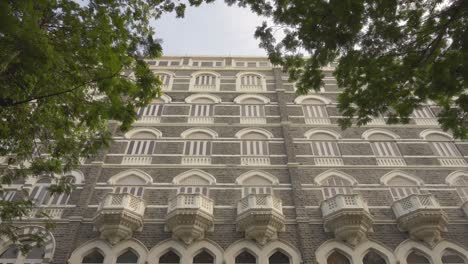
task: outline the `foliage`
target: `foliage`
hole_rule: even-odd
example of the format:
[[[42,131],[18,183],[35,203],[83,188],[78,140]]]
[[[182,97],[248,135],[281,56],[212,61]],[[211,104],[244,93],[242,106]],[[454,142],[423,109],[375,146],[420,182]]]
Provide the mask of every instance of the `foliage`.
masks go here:
[[[411,1],[379,0],[375,1],[363,0],[342,1],[334,0],[226,0],[231,4],[237,3],[241,6],[250,6],[253,11],[272,18],[276,26],[270,26],[266,23],[257,28],[255,35],[261,40],[261,46],[265,48],[272,62],[283,66],[289,73],[291,81],[297,81],[298,93],[306,94],[313,89],[318,90],[323,83],[320,68],[336,62],[335,76],[342,93],[339,97],[339,107],[345,117],[339,122],[343,128],[350,127],[354,119],[357,125],[364,125],[373,117],[383,114],[389,117],[388,123],[407,123],[412,112],[430,100],[440,106],[441,110],[438,114],[438,120],[444,130],[451,130],[456,138],[468,138],[468,98],[466,82],[468,75],[468,2],[461,0],[448,1],[440,0],[421,0]],[[279,29],[283,29],[284,34],[278,42],[275,38],[275,32]]]

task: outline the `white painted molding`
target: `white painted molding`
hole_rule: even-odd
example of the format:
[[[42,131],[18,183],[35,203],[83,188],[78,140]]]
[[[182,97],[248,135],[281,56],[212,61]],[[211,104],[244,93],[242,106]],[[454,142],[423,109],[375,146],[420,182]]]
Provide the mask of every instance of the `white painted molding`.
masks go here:
[[[221,98],[215,95],[209,94],[193,94],[185,98],[185,102],[188,103],[192,103],[196,100],[199,99],[206,99],[210,100],[214,103],[220,103],[222,102]]]
[[[236,138],[240,139],[245,135],[251,133],[256,133],[264,135],[266,138],[270,139],[274,137],[272,133],[269,131],[265,129],[261,128],[244,128],[236,133],[235,136]]]
[[[362,138],[366,140],[370,140],[369,139],[372,135],[379,134],[383,134],[390,137],[395,140],[400,139],[400,137],[396,134],[392,132],[385,129],[375,128],[374,129],[370,129],[365,131],[362,135]]]
[[[214,131],[212,129],[206,128],[191,128],[186,130],[181,133],[181,138],[185,139],[189,137],[191,133],[203,133],[207,134],[211,136],[211,138],[217,138],[218,136],[218,134]]]
[[[380,179],[381,184],[386,185],[388,185],[388,182],[392,180],[393,178],[397,177],[401,177],[407,179],[412,182],[413,182],[419,186],[420,186],[424,185],[424,181],[420,178],[414,175],[412,175],[400,170],[395,170],[390,172],[389,172],[382,176]]]
[[[127,139],[140,139],[139,137],[134,137],[139,133],[143,133],[152,135],[153,136],[149,138],[145,136],[143,139],[158,139],[162,137],[162,133],[158,130],[154,128],[135,128],[126,133],[124,137]]]
[[[269,173],[258,170],[252,170],[242,174],[242,175],[236,178],[235,182],[239,185],[243,185],[245,180],[246,180],[252,177],[260,177],[265,179],[270,182],[271,185],[277,185],[279,184],[279,180],[276,177]]]
[[[242,104],[243,101],[247,99],[256,99],[263,102],[265,104],[266,104],[270,103],[270,99],[264,96],[255,94],[244,94],[237,96],[234,100],[234,102],[238,104]]]
[[[327,178],[332,176],[336,176],[344,179],[347,181],[348,181],[353,185],[357,185],[358,183],[358,181],[353,177],[345,173],[334,169],[330,169],[318,175],[314,178],[314,182],[318,185],[320,185],[320,181],[321,182]]]
[[[329,135],[333,137],[337,140],[341,139],[341,135],[335,131],[327,129],[313,128],[315,129],[311,129],[304,133],[304,137],[308,139],[309,139],[313,136],[321,133]]]
[[[187,171],[180,174],[173,178],[173,184],[179,184],[185,179],[193,176],[197,176],[202,178],[209,182],[210,185],[212,185],[216,184],[216,178],[212,175],[204,171],[197,169],[194,169]]]
[[[446,178],[446,183],[449,185],[454,185],[456,180],[460,177],[467,177],[468,179],[468,171],[457,171],[450,173]]]
[[[114,185],[120,180],[126,177],[131,176],[135,176],[141,179],[145,182],[146,185],[151,185],[153,182],[153,180],[151,176],[145,172],[141,170],[137,169],[131,169],[119,173],[113,176],[108,180],[108,184]]]
[[[437,134],[435,135],[442,136],[443,138],[447,138],[444,140],[449,141],[453,141],[453,136],[440,130],[432,129],[426,129],[420,133],[420,138],[427,140],[427,137],[432,134]]]
[[[327,105],[332,103],[330,99],[323,97],[315,95],[302,95],[295,98],[294,103],[298,104],[302,104],[303,102],[303,101],[311,99],[316,100],[318,100],[322,102]]]

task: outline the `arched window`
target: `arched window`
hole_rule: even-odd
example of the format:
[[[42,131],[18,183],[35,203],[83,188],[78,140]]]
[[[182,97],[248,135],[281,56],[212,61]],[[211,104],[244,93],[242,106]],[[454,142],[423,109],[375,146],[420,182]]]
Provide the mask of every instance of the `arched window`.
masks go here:
[[[415,109],[412,115],[414,120],[417,125],[438,125],[438,123],[436,119],[435,120],[435,115],[434,115],[429,107],[422,107],[418,109]]]
[[[390,189],[392,196],[395,202],[396,201],[402,199],[412,194],[420,194],[418,183],[415,181],[413,181],[406,177],[400,176],[396,176],[389,180],[386,184],[390,186]]]
[[[206,196],[208,196],[208,187],[210,184],[210,182],[204,178],[194,174],[182,180],[178,183],[179,187],[178,189],[178,193],[193,194],[202,194]]]
[[[272,194],[273,192],[272,185],[276,183],[277,179],[274,183],[271,178],[272,176],[267,177],[263,174],[252,171],[254,172],[247,173],[239,177],[242,179],[235,181],[239,184],[243,186],[243,197],[244,197],[250,194]]]
[[[245,124],[262,124],[266,123],[265,112],[264,101],[257,98],[251,97],[253,98],[248,98],[244,99],[240,102],[241,104],[241,116],[240,123]]]
[[[159,258],[159,264],[178,264],[180,263],[180,259],[179,255],[178,255],[171,250],[167,252]]]
[[[463,201],[468,201],[468,175],[464,175],[466,176],[461,176],[457,178],[454,183],[454,186],[456,186],[457,191],[460,197]]]
[[[203,250],[203,251],[197,254],[193,259],[193,264],[214,264],[214,257],[209,253],[205,250]]]
[[[45,252],[44,247],[40,246],[32,246],[26,255],[24,256],[16,246],[12,245],[12,246],[8,247],[4,252],[0,254],[0,264],[14,264],[12,263],[19,264],[39,264],[43,263],[44,255],[45,257]],[[35,244],[31,241],[23,241],[22,243],[28,244],[29,242],[31,245]]]
[[[259,74],[255,73],[244,72],[237,75],[236,84],[237,91],[246,92],[261,92],[266,90],[266,82],[265,77]]]
[[[252,131],[241,136],[241,156],[242,154],[241,163],[244,165],[268,165],[270,162],[269,158],[268,137],[262,133],[256,132],[257,131]]]
[[[379,254],[374,251],[375,250],[370,250],[365,256],[363,259],[363,264],[387,264],[386,260]]]
[[[418,251],[414,251],[408,255],[407,260],[407,264],[430,264],[430,262],[423,254]]]
[[[122,177],[118,179],[114,182],[115,187],[114,188],[114,193],[128,193],[138,197],[142,197],[144,192],[144,186],[146,186],[148,182],[146,181],[142,178],[138,176],[133,174],[129,174],[128,176]]]
[[[184,156],[182,159],[182,164],[186,164],[201,165],[211,164],[211,152],[212,142],[213,136],[205,131],[199,130],[200,131],[195,131],[189,134],[185,137],[187,140],[184,147]]]
[[[338,166],[343,165],[343,161],[341,155],[337,142],[337,137],[329,133],[322,132],[318,131],[318,132],[311,134],[308,138],[312,140],[311,145],[312,152],[314,156],[314,160],[316,165],[332,166]]]
[[[380,166],[405,166],[406,164],[402,157],[397,145],[395,142],[396,136],[389,132],[383,131],[372,131],[368,131],[363,134],[364,138],[370,141],[371,146],[374,154],[377,160],[377,164]]]
[[[331,175],[320,181],[320,185],[324,188],[322,188],[324,197],[324,199],[327,199],[332,197],[338,194],[350,194],[353,192],[352,189],[352,182],[342,177],[340,177],[336,175]]]
[[[13,246],[8,247],[4,252],[0,254],[0,264],[6,264],[13,263],[17,263],[17,259],[19,255],[19,250],[16,246],[12,245]]]
[[[34,185],[28,197],[33,201],[36,206],[62,206],[67,204],[71,194],[66,194],[66,193],[51,195],[48,189],[51,184],[50,178],[42,178],[37,181]],[[74,181],[74,177],[67,177],[64,179],[73,183]]]
[[[302,107],[303,112],[306,124],[330,124],[330,119],[329,119],[327,111],[325,102],[317,98],[308,98],[301,101]]]
[[[249,252],[248,251],[244,251],[237,255],[235,259],[235,264],[253,264],[257,263],[256,257]]]
[[[173,75],[169,73],[163,72],[158,72],[154,74],[158,77],[162,84],[161,89],[165,91],[167,91],[171,90],[173,81]]]
[[[466,162],[458,150],[455,144],[452,141],[454,140],[450,136],[444,133],[436,131],[430,131],[421,133],[424,139],[428,141],[430,145],[442,166],[465,166]]]
[[[130,250],[128,250],[120,255],[117,259],[117,264],[137,264],[139,258],[136,253],[129,249]]]
[[[84,257],[82,261],[83,264],[100,264],[104,263],[104,256],[99,251],[95,249]]]
[[[151,154],[153,153],[156,146],[156,140],[162,135],[159,131],[152,129],[135,129],[125,134],[127,139],[128,137],[130,140],[127,146],[126,152],[127,156],[123,157],[122,164],[151,164],[152,160]]]
[[[163,111],[164,104],[170,102],[171,100],[169,96],[165,95],[164,95],[159,98],[155,100],[148,105],[144,107],[140,107],[137,112],[138,114],[138,122],[160,123],[161,119],[161,118]]]
[[[190,116],[187,122],[191,123],[207,124],[215,122],[214,121],[214,107],[215,101],[208,97],[200,97],[189,101],[191,102]]]
[[[215,73],[211,72],[200,72],[192,75],[192,78],[190,82],[190,90],[195,91],[215,91],[219,90],[219,83],[220,85],[219,75]]]
[[[441,259],[442,260],[442,264],[467,264],[468,262],[467,263],[463,257],[462,257],[456,252],[452,250],[448,249],[449,250],[444,251],[443,255]]]
[[[335,250],[327,259],[327,264],[351,264],[348,258],[343,255],[340,253],[336,251]]]
[[[279,251],[278,251],[269,257],[269,264],[289,264],[290,262],[289,257],[283,253]]]

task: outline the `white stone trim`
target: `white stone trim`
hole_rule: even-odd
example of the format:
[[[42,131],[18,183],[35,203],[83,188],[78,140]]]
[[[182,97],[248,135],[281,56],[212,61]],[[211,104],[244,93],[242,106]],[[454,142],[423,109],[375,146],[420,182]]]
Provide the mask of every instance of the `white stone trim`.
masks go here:
[[[171,250],[180,256],[180,263],[192,263],[193,257],[203,250],[205,250],[212,254],[215,260],[215,264],[223,264],[223,249],[213,241],[207,240],[196,241],[188,246],[184,245],[180,242],[170,239],[158,244],[151,249],[148,255],[147,262],[149,264],[159,264],[159,259],[162,255]]]
[[[330,99],[321,96],[313,95],[302,95],[295,98],[294,103],[297,104],[302,104],[303,101],[309,99],[313,99],[318,100],[323,102],[323,104],[327,105],[332,103]]]
[[[393,138],[395,140],[400,139],[400,137],[396,134],[395,133],[385,129],[375,128],[371,129],[369,129],[364,132],[363,131],[362,137],[363,139],[368,140],[370,139],[368,138],[374,134],[383,134]]]
[[[198,132],[205,133],[209,135],[213,138],[217,138],[218,136],[218,135],[214,130],[207,128],[191,128],[186,130],[181,133],[181,138],[186,139],[190,134]]]
[[[247,179],[255,176],[259,176],[266,179],[267,180],[273,185],[277,185],[279,184],[279,180],[276,177],[269,173],[258,170],[251,170],[237,177],[235,181],[237,185],[243,185],[243,182]]]
[[[142,132],[146,132],[154,135],[155,138],[153,139],[158,139],[162,137],[162,133],[158,130],[154,128],[150,128],[138,127],[139,128],[135,128],[127,132],[124,136],[127,139],[134,139],[133,136],[138,133]]]
[[[304,133],[304,137],[308,139],[309,139],[315,134],[322,133],[327,134],[333,137],[337,140],[341,139],[341,135],[335,131],[327,129],[323,129],[316,128],[312,129],[311,129]]]
[[[320,185],[320,181],[321,182],[327,178],[332,176],[336,176],[344,179],[348,181],[353,185],[357,185],[358,183],[358,181],[353,177],[348,174],[345,173],[334,169],[330,169],[316,176],[314,179],[315,184]]]
[[[154,99],[152,103],[159,103],[159,101],[162,101],[164,103],[170,103],[172,102],[172,98],[166,94],[164,94],[159,97]]]
[[[448,175],[445,180],[448,185],[454,185],[456,180],[460,177],[468,177],[468,171],[462,171],[458,170],[458,171],[453,172]]]
[[[242,92],[241,87],[242,76],[247,75],[255,75],[259,77],[261,82],[261,91],[259,92],[263,92],[267,90],[266,87],[267,89],[266,77],[263,75],[257,72],[252,72],[248,71],[246,72],[240,71],[242,72],[237,73],[235,77],[236,77],[236,91],[238,92]]]
[[[403,171],[399,170],[394,170],[387,173],[380,178],[380,183],[384,185],[388,185],[388,182],[394,178],[397,177],[402,177],[407,179],[410,181],[414,182],[419,186],[420,186],[424,185],[424,181],[420,178],[414,175],[412,175]]]
[[[264,96],[255,94],[242,94],[238,96],[232,101],[237,104],[242,104],[242,101],[246,99],[252,98],[257,99],[261,101],[265,104],[269,104],[270,103],[270,99]]]
[[[206,98],[213,101],[213,103],[221,103],[222,101],[223,100],[219,97],[215,95],[209,94],[193,94],[185,98],[185,102],[188,103],[193,103],[193,101],[202,98]]]
[[[419,133],[421,139],[427,140],[426,137],[431,134],[436,134],[440,135],[444,137],[447,137],[447,141],[453,141],[453,136],[440,130],[432,129],[427,129]]]
[[[249,133],[258,133],[263,135],[269,139],[270,139],[274,138],[273,134],[269,131],[265,129],[261,128],[245,128],[239,131],[235,134],[235,138],[240,139],[245,135]]]
[[[220,89],[220,82],[221,76],[219,73],[211,71],[197,71],[193,73],[192,72],[189,84],[189,88],[188,91],[194,91],[195,82],[197,77],[197,76],[205,74],[212,75],[214,75],[215,79],[215,87],[213,91],[219,91]]]
[[[51,182],[51,184],[57,183],[57,180],[67,176],[73,176],[75,179],[75,185],[79,185],[84,184],[84,180],[85,180],[83,173],[79,170],[72,170],[72,171],[61,173],[63,174],[59,174],[53,173],[54,177],[52,179],[48,176],[40,175],[36,177],[30,176],[27,177],[25,181],[24,185],[21,184],[20,186],[30,186],[34,185],[40,180],[44,178],[50,178]],[[6,185],[10,188],[12,186],[10,185]]]
[[[269,243],[262,247],[257,243],[250,240],[242,240],[235,242],[228,247],[225,252],[225,264],[235,264],[235,257],[239,254],[244,250],[249,252],[257,258],[257,264],[268,264],[268,258],[273,254],[278,251],[279,251],[288,256],[291,264],[298,264],[302,263],[301,255],[298,250],[288,243],[281,240],[276,240]]]
[[[146,184],[152,184],[153,182],[153,180],[151,176],[147,173],[141,170],[137,169],[131,169],[119,173],[111,177],[107,182],[109,184],[113,185],[117,183],[120,179],[133,175],[138,177],[142,179],[145,183]]]
[[[183,181],[185,179],[192,176],[197,176],[202,178],[208,181],[210,185],[212,185],[216,184],[216,178],[212,175],[204,171],[197,169],[194,169],[187,171],[180,174],[173,178],[173,179],[172,183],[176,185]]]

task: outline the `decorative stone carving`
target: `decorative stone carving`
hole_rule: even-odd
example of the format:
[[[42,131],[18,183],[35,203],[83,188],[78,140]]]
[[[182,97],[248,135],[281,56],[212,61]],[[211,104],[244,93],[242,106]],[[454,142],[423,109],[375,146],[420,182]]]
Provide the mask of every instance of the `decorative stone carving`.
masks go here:
[[[441,232],[445,231],[448,223],[447,217],[444,211],[440,207],[438,202],[432,194],[413,194],[412,195],[394,202],[392,208],[397,218],[398,227],[403,231],[409,232],[410,238],[416,240],[420,240],[425,242],[430,245],[433,245],[441,239]]]
[[[166,217],[166,226],[173,234],[173,238],[181,240],[186,244],[190,244],[193,240],[203,239],[205,232],[209,230],[213,225],[213,201],[207,197],[201,194],[184,194],[180,193],[169,201],[168,213]]]
[[[237,227],[238,231],[245,232],[245,237],[248,239],[255,239],[259,244],[264,245],[269,241],[277,238],[277,232],[284,230],[285,219],[282,210],[282,203],[280,199],[270,194],[250,194],[238,201],[237,209],[238,213],[237,218]]]
[[[339,194],[325,200],[321,204],[321,209],[324,220],[324,225],[325,231],[329,231],[334,232],[336,238],[356,246],[360,242],[367,239],[367,233],[372,229],[373,218],[369,211],[366,203],[360,194]]]
[[[94,219],[94,225],[100,233],[102,238],[107,239],[111,244],[115,244],[122,240],[132,237],[133,232],[137,230],[141,230],[143,226],[143,218],[145,210],[145,204],[144,200],[131,194],[127,193],[117,194],[113,193],[109,193],[102,201],[99,207],[96,215]]]

